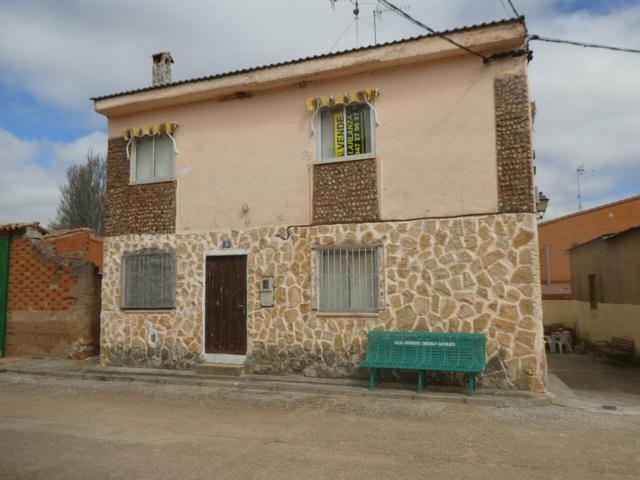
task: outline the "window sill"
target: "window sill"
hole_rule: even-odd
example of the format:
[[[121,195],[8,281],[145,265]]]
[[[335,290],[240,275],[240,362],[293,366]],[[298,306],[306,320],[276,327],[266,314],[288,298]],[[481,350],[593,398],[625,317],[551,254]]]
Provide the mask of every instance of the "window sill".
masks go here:
[[[146,308],[147,309],[139,308],[140,309],[132,308],[127,308],[121,307],[120,310],[126,314],[145,314],[172,313],[177,309],[174,307],[166,307],[154,309]]]
[[[379,316],[379,312],[326,312],[314,311],[315,315],[319,317],[367,317],[374,318]]]
[[[176,180],[176,178],[174,177],[168,177],[170,178],[156,179],[137,181],[131,181],[129,182],[129,186],[143,185],[159,183],[163,183],[172,182]]]
[[[375,159],[376,157],[375,153],[370,153],[372,154],[367,154],[352,156],[345,158],[334,158],[322,160],[317,160],[313,163],[317,165],[328,164],[339,163],[346,162],[364,160],[369,159]]]

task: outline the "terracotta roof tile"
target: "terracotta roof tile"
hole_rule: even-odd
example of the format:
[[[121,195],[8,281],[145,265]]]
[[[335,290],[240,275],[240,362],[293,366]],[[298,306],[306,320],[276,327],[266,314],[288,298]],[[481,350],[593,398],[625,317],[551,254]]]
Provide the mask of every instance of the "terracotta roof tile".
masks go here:
[[[28,228],[34,228],[38,230],[44,234],[48,233],[48,230],[40,226],[39,222],[32,222],[30,223],[14,223],[0,224],[0,234],[5,233],[11,233],[15,231],[19,231],[24,230]]]

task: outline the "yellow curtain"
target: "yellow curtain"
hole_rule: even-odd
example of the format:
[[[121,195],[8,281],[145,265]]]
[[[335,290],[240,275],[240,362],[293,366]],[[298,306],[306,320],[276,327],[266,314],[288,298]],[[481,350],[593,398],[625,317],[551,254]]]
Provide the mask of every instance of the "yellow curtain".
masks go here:
[[[329,107],[337,105],[349,104],[354,103],[371,102],[375,96],[379,95],[379,90],[374,88],[367,88],[369,89],[355,90],[350,90],[334,95],[326,95],[319,97],[308,98],[306,102],[308,111],[313,111],[319,108]]]
[[[146,125],[139,127],[134,127],[123,130],[122,134],[124,139],[128,140],[131,138],[140,137],[148,135],[159,135],[165,133],[172,135],[175,131],[178,125],[176,122],[165,122],[165,123]]]

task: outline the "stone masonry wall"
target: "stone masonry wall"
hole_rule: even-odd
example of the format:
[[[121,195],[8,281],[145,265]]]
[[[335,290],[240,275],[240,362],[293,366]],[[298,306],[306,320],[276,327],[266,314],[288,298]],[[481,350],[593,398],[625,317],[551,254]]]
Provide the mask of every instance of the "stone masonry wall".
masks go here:
[[[175,232],[176,214],[176,181],[130,185],[130,162],[126,154],[126,141],[121,137],[109,139],[107,162],[107,184],[105,204],[105,236],[114,236],[141,233],[166,233]]]
[[[379,206],[377,190],[376,159],[371,159],[313,164],[313,224],[326,224],[368,222],[379,220]]]
[[[531,118],[527,79],[525,74],[511,74],[496,78],[494,82],[498,177],[498,200],[500,212],[535,212],[535,206],[533,176],[533,157],[531,134]]]
[[[248,251],[248,355],[246,369],[253,372],[298,373],[310,376],[358,376],[357,365],[366,353],[367,331],[374,329],[447,332],[486,332],[488,365],[480,381],[484,385],[543,389],[546,373],[543,341],[536,222],[534,214],[501,214],[457,218],[292,228],[288,239],[284,227],[269,227],[198,234],[128,235],[106,239],[102,313],[101,358],[103,364],[176,367],[189,368],[199,363],[202,350],[204,253],[220,248],[222,240],[231,240],[234,248]],[[314,274],[315,246],[338,245],[381,245],[380,309],[377,314],[340,316],[323,314],[315,311]],[[177,300],[175,309],[167,311],[125,312],[120,309],[120,266],[123,252],[143,248],[177,249]],[[259,279],[262,274],[274,276],[275,307],[260,308]]]

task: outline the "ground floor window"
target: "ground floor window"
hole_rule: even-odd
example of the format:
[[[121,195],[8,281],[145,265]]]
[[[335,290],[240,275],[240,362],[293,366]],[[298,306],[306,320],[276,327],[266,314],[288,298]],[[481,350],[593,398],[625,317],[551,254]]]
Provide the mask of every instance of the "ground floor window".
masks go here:
[[[175,252],[171,251],[143,250],[145,251],[127,252],[123,253],[122,274],[122,309],[166,309],[175,307],[176,269]]]
[[[379,280],[378,265],[378,247],[343,247],[341,248],[327,248],[319,249],[317,259],[319,310],[323,312],[356,312],[364,313],[378,311],[378,284]]]

